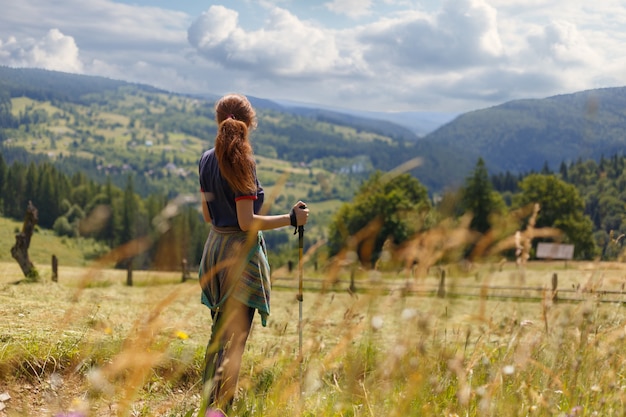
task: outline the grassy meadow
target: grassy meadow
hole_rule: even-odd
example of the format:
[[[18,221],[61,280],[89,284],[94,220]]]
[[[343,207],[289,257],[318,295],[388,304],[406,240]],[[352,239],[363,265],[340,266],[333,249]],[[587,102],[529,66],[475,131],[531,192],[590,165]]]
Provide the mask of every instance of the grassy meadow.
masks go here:
[[[622,303],[603,302],[602,290],[621,291],[626,280],[626,268],[620,264],[544,262],[528,264],[522,271],[513,264],[474,265],[471,270],[450,267],[447,279],[448,297],[418,296],[420,288],[433,295],[440,278],[434,267],[426,277],[410,278],[406,272],[384,274],[359,271],[355,276],[356,288],[369,288],[352,295],[347,291],[349,272],[305,268],[304,277],[323,281],[325,290],[305,291],[303,307],[303,362],[299,361],[297,273],[278,270],[268,327],[263,328],[257,315],[245,354],[235,415],[240,416],[602,416],[623,416],[626,397],[626,366],[623,346],[626,330]],[[196,280],[181,282],[181,274],[134,271],[134,287],[126,287],[126,271],[67,265],[59,269],[59,282],[16,283],[22,276],[15,262],[0,262],[0,399],[4,392],[11,398],[0,401],[0,416],[52,416],[73,411],[89,416],[193,416],[200,402],[202,361],[210,330],[210,313],[199,301],[200,291]],[[493,296],[487,286],[546,288],[539,298],[524,298],[528,291],[518,290],[515,298]],[[578,300],[553,302],[549,292],[551,275],[559,275],[559,288],[571,290],[567,297]],[[482,288],[476,295],[465,295],[464,285]],[[48,265],[39,265],[43,277],[51,276]],[[340,281],[332,285],[324,280],[331,275]],[[406,291],[407,279],[414,291]]]
[[[57,236],[54,231],[36,226],[29,249],[29,255],[32,262],[38,267],[41,265],[50,265],[51,261],[52,255],[56,255],[59,260],[59,266],[86,266],[90,263],[89,259],[96,259],[108,251],[108,248],[92,239],[82,238],[67,238]],[[24,223],[16,221],[0,216],[0,262],[15,262],[11,256],[10,248],[15,245],[15,235],[21,231]]]

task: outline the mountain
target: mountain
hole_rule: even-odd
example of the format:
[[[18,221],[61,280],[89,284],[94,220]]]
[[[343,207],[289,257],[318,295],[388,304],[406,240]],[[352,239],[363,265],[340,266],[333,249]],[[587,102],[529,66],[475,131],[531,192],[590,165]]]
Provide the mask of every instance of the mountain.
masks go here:
[[[416,132],[401,123],[394,122],[393,118],[385,119],[384,113],[366,112],[359,112],[347,110],[336,110],[294,103],[288,104],[284,102],[261,98],[247,95],[247,97],[255,109],[260,110],[268,110],[296,116],[301,116],[322,122],[326,122],[338,125],[350,127],[365,131],[376,133],[394,138],[399,138],[413,141],[418,139]],[[219,96],[212,94],[201,94],[192,96],[213,102],[219,99]],[[433,116],[430,122],[424,122],[439,125],[444,124],[435,122],[437,116]],[[430,116],[424,116],[425,121]]]
[[[164,91],[151,86],[132,83],[96,76],[86,76],[34,68],[13,68],[0,66],[0,93],[5,93],[12,97],[24,96],[44,100],[56,99],[74,102],[83,101],[91,94],[100,94],[106,91],[110,91],[127,86],[132,86],[147,92],[155,93]]]
[[[424,136],[449,122],[458,116],[458,113],[440,112],[425,112],[423,111],[419,112],[361,112],[353,113],[367,118],[385,120],[411,129],[414,133],[420,137]]]
[[[330,107],[312,103],[306,103],[291,101],[281,100],[276,102],[283,106],[283,110],[287,111],[291,110],[299,114],[309,111],[322,111],[331,112],[338,116],[343,115],[355,116],[358,118],[376,122],[389,122],[409,130],[418,137],[422,137],[454,119],[460,113],[448,112],[423,112],[425,111],[385,112],[363,111],[358,110]]]
[[[378,131],[390,136],[404,139],[417,138],[416,145],[406,150],[405,159],[421,157],[421,165],[411,172],[433,191],[459,186],[474,167],[479,157],[484,159],[491,174],[503,172],[524,173],[541,170],[546,164],[553,169],[557,169],[561,163],[570,163],[578,160],[595,159],[625,152],[626,144],[626,86],[591,90],[537,99],[514,100],[503,104],[458,115],[442,113],[370,113],[322,109],[309,106],[303,107],[297,103],[283,102],[285,111],[320,119],[327,119],[340,124],[357,125],[367,130]],[[407,122],[429,117],[433,131],[422,136]]]
[[[546,163],[554,170],[562,163],[622,153],[626,145],[626,87],[591,90],[541,99],[516,100],[492,107],[464,113],[445,123],[452,114],[428,114],[443,124],[423,137],[405,125],[380,118],[393,116],[330,109],[250,97],[259,114],[259,126],[253,138],[256,153],[271,160],[325,170],[331,173],[348,172],[352,176],[350,188],[374,169],[388,171],[411,159],[420,158],[421,164],[411,172],[433,193],[460,185],[473,169],[479,157],[483,158],[491,175],[503,172],[524,173],[541,170]],[[61,165],[66,172],[81,170],[102,177],[102,173],[115,173],[118,184],[123,184],[129,174],[134,173],[141,177],[141,189],[147,191],[157,187],[181,190],[193,181],[176,180],[176,175],[195,172],[197,157],[214,139],[216,128],[213,118],[213,103],[218,96],[211,94],[193,96],[168,92],[149,86],[97,77],[34,69],[0,67],[0,142],[5,158],[10,154],[9,161],[46,158],[48,154],[63,158]],[[345,186],[340,190],[324,185],[345,197],[349,190]],[[415,113],[395,114],[399,119],[415,117]],[[322,177],[310,180],[320,185]]]
[[[626,148],[626,86],[591,90],[539,99],[516,100],[492,107],[463,114],[423,138],[423,147],[428,143],[431,150],[445,148],[451,153],[459,152],[475,162],[479,156],[483,158],[491,172],[509,171],[514,173],[538,171],[547,163],[550,168],[557,169],[562,162],[568,163],[583,159],[594,159],[624,152]]]
[[[217,128],[214,119],[214,103],[218,96],[211,94],[197,95],[177,94],[142,85],[96,77],[35,69],[17,69],[0,67],[0,152],[7,163],[51,160],[66,174],[80,173],[99,181],[109,178],[121,189],[132,176],[137,191],[143,195],[158,193],[173,197],[178,192],[197,192],[197,162],[200,155],[213,143]],[[375,169],[387,171],[402,163],[415,145],[417,137],[407,129],[397,125],[331,112],[287,109],[271,100],[249,97],[257,110],[259,125],[252,135],[252,142],[259,161],[259,175],[265,186],[272,186],[285,171],[302,176],[307,185],[304,189],[309,200],[350,199],[359,183]]]

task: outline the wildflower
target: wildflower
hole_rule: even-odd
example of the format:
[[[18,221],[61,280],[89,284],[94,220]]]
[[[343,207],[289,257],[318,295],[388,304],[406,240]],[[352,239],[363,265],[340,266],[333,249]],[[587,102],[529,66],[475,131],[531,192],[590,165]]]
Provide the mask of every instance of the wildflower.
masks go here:
[[[573,417],[577,416],[581,414],[583,410],[583,407],[581,406],[574,406],[567,415],[569,417]]]
[[[190,336],[186,333],[180,330],[179,329],[176,333],[176,337],[179,339],[183,340],[187,340],[189,337]]]
[[[73,411],[69,411],[71,412],[63,413],[59,413],[54,416],[56,417],[86,417],[86,414],[85,414],[81,412]]]
[[[221,410],[215,409],[210,409],[206,411],[205,417],[226,417],[226,416]]]
[[[512,375],[515,371],[515,367],[512,365],[507,365],[502,368],[502,372],[506,375]]]
[[[373,316],[371,322],[372,327],[376,330],[378,330],[382,328],[384,323],[383,317],[379,316]]]
[[[410,308],[406,308],[402,310],[401,318],[404,320],[409,320],[417,316],[417,310],[415,309]]]
[[[110,384],[101,370],[96,368],[90,370],[87,374],[87,379],[93,388],[98,391],[104,392],[111,395],[113,394],[114,390],[113,386]]]

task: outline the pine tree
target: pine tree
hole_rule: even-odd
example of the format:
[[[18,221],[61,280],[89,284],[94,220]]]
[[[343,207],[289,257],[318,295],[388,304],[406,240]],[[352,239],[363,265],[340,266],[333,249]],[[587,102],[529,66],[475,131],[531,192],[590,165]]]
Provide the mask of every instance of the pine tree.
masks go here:
[[[109,207],[109,215],[104,226],[102,230],[101,236],[109,246],[109,247],[113,247],[115,240],[115,225],[117,217],[117,213],[114,209],[114,198],[112,181],[110,176],[107,176],[106,183],[104,189],[105,198],[103,203]]]
[[[467,178],[462,194],[462,204],[464,211],[472,214],[472,220],[470,224],[470,228],[479,232],[484,233],[491,228],[490,219],[491,214],[496,211],[501,209],[504,205],[501,199],[497,200],[496,197],[500,195],[495,193],[492,185],[489,179],[488,172],[483,159],[479,158],[472,175]]]
[[[60,203],[58,196],[58,191],[57,184],[54,180],[53,167],[47,164],[42,167],[38,187],[40,200],[46,202],[45,207],[39,210],[39,224],[45,228],[52,228],[53,225],[58,216],[61,214],[59,209]]]
[[[0,154],[0,214],[4,214],[4,200],[6,195],[5,193],[8,170],[7,165],[1,153]]]
[[[121,218],[121,227],[118,236],[120,244],[128,243],[137,237],[136,230],[136,224],[138,212],[138,205],[134,189],[133,176],[129,175],[127,180],[127,184],[123,194]]]
[[[41,199],[38,194],[38,182],[39,174],[37,165],[32,161],[28,166],[26,173],[25,195],[26,201],[32,201],[35,206],[39,210],[45,210],[44,203]]]
[[[569,177],[568,174],[568,169],[566,164],[564,163],[566,162],[561,162],[560,168],[559,170],[561,177],[562,180],[567,182]]]
[[[26,168],[21,162],[14,162],[10,167],[7,174],[7,178],[5,190],[4,207],[4,211],[5,215],[12,218],[21,220],[27,207],[28,200],[27,200],[25,192],[26,176]]]

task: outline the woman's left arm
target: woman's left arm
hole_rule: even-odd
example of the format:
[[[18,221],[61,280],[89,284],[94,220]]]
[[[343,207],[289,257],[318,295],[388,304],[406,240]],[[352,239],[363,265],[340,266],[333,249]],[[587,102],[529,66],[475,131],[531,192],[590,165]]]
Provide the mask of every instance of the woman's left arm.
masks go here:
[[[237,216],[239,225],[242,231],[247,231],[251,229],[262,230],[267,230],[274,229],[291,225],[290,213],[279,215],[264,215],[254,214],[254,200],[250,199],[240,199],[236,201]],[[309,210],[303,202],[299,201],[294,207],[298,226],[306,224]]]

